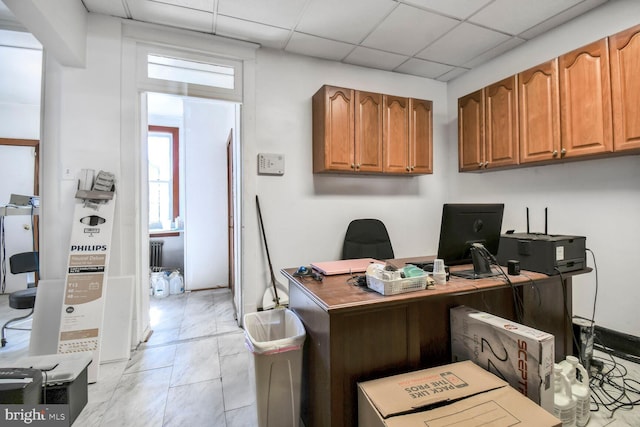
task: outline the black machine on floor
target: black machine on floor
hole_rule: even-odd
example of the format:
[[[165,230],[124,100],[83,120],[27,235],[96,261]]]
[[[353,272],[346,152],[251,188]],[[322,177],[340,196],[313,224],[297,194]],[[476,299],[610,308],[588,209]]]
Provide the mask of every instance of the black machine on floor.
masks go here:
[[[538,272],[549,275],[553,275],[575,271],[586,268],[586,236],[553,235],[547,234],[547,212],[545,208],[545,233],[529,233],[528,210],[527,208],[527,233],[508,232],[501,235],[497,257],[499,264],[506,266],[509,260],[519,261],[520,269]]]

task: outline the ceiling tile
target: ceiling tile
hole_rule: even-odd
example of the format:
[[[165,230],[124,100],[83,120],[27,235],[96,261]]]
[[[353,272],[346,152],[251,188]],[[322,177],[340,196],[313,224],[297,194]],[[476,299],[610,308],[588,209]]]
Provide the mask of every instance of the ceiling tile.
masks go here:
[[[436,78],[436,80],[444,82],[446,82],[460,76],[470,70],[460,67],[456,67],[450,71]]]
[[[391,53],[389,53],[364,47],[358,47],[351,52],[344,60],[346,63],[379,69],[387,70],[391,71],[408,59],[408,57]]]
[[[82,0],[87,10],[94,13],[99,13],[114,16],[125,18],[128,18],[127,12],[125,8],[125,2],[128,0]]]
[[[213,13],[198,10],[175,6],[148,0],[128,0],[129,8],[133,19],[148,22],[192,30],[212,33],[213,21]]]
[[[218,0],[217,13],[227,16],[266,24],[288,29],[292,29],[296,24],[305,5],[305,1],[297,0],[279,0],[275,1],[255,0]]]
[[[498,56],[512,49],[525,42],[525,40],[517,37],[513,37],[491,49],[482,53],[464,64],[463,65],[467,68],[473,68]]]
[[[479,10],[493,0],[410,0],[400,0],[405,3],[424,8],[460,19],[464,19],[468,17]]]
[[[506,41],[509,37],[503,34],[467,23],[463,23],[422,51],[416,56],[420,58],[447,64],[460,66],[467,62],[478,55]]]
[[[363,41],[362,45],[386,51],[409,55],[413,55],[438,38],[459,23],[459,21],[409,6],[405,5],[400,5]]]
[[[295,30],[302,32],[347,43],[358,44],[384,19],[397,4],[394,0],[310,0],[309,4]]]
[[[209,12],[213,12],[214,4],[214,0],[150,0],[152,1],[169,5],[203,11]]]
[[[255,42],[267,47],[278,49],[282,49],[289,37],[290,31],[285,29],[229,17],[218,15],[216,22],[215,34],[219,35],[247,41]]]
[[[478,24],[514,35],[519,34],[531,28],[541,21],[545,20],[573,6],[582,0],[496,0],[476,14],[469,18],[469,21]]]
[[[285,50],[289,52],[328,59],[336,61],[340,61],[344,58],[354,49],[354,45],[330,40],[308,35],[303,33],[294,33]]]
[[[455,67],[415,58],[412,58],[407,61],[395,69],[394,71],[433,79],[453,69]]]
[[[576,17],[608,1],[609,0],[586,0],[571,8],[543,22],[520,34],[520,36],[526,39],[531,39]]]

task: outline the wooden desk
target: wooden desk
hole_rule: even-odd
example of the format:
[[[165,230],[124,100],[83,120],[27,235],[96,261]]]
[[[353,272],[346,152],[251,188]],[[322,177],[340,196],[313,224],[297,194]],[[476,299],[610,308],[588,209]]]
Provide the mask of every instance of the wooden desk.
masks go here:
[[[503,277],[469,280],[453,277],[446,285],[438,286],[433,290],[417,291],[390,296],[384,296],[350,284],[349,275],[327,276],[322,282],[292,276],[297,269],[282,269],[282,273],[289,281],[289,307],[301,318],[307,333],[304,349],[301,408],[301,416],[306,427],[331,426],[357,426],[357,382],[364,381],[451,362],[449,318],[449,308],[459,305],[464,305],[512,320],[516,319],[513,302],[514,292]],[[547,276],[543,274],[524,271],[520,276],[509,276],[516,292],[524,304],[524,324],[554,334],[556,361],[560,361],[568,354],[572,354],[571,293],[571,276],[591,271],[587,269],[562,276]]]

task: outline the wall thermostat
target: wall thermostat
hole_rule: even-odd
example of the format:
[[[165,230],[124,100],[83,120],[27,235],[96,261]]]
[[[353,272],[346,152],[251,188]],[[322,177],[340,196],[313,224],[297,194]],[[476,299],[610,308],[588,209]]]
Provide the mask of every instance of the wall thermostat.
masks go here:
[[[284,175],[284,154],[275,154],[259,153],[258,156],[258,173],[268,175]]]

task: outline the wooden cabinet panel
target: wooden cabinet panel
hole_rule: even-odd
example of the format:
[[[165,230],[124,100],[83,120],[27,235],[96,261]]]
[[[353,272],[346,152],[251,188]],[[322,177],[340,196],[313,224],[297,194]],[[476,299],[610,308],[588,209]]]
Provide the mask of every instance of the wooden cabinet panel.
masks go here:
[[[640,25],[609,37],[609,41],[612,94],[613,125],[614,151],[620,151],[640,149],[640,80],[639,76],[640,66]]]
[[[550,61],[525,71],[518,74],[518,94],[519,108],[518,112],[520,141],[520,163],[524,163],[551,160],[558,156],[560,151],[560,122],[557,59]]]
[[[432,102],[388,95],[329,86],[325,85],[312,97],[313,109],[313,173],[332,172],[353,172],[393,174],[421,174],[432,173]]]
[[[384,171],[390,173],[404,173],[408,172],[409,146],[409,99],[402,97],[384,95],[383,104],[384,115],[383,120],[383,139]]]
[[[432,145],[433,114],[432,101],[416,99],[410,98],[410,114],[409,121],[410,125],[409,150],[409,157],[410,173],[421,174],[429,174],[433,172],[433,154]]]
[[[358,91],[355,91],[355,99],[356,111],[355,124],[356,128],[355,135],[355,171],[372,172],[382,172],[382,157],[383,135],[382,129],[383,111],[382,94]]]
[[[459,151],[459,171],[477,171],[482,169],[485,161],[484,146],[484,88],[459,99],[458,104],[458,129]]]
[[[559,76],[560,88],[562,156],[569,157],[580,156],[611,152],[613,148],[610,77],[609,68],[609,56],[607,39],[603,39],[575,50],[559,57]]]
[[[518,164],[518,152],[519,146],[518,142],[517,97],[516,77],[512,76],[485,88],[485,135],[484,139],[485,145],[485,168],[501,167]]]
[[[354,90],[328,86],[324,86],[312,97],[313,109],[313,172],[322,172],[330,170],[337,171],[351,171],[355,168],[354,159]]]

